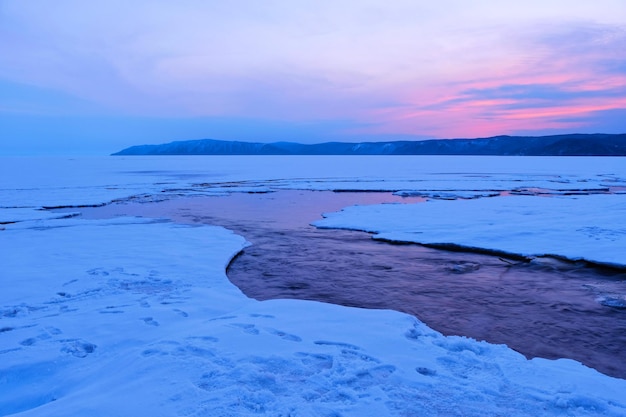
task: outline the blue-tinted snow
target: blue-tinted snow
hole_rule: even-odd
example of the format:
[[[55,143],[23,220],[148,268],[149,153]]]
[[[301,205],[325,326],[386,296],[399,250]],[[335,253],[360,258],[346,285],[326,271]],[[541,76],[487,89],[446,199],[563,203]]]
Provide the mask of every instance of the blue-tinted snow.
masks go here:
[[[246,244],[243,238],[219,227],[192,227],[131,218],[109,220],[51,219],[45,213],[37,220],[14,217],[20,223],[1,225],[2,258],[0,308],[0,415],[71,416],[151,415],[156,416],[334,415],[351,416],[376,415],[524,416],[529,415],[626,416],[626,381],[605,376],[570,360],[528,360],[508,348],[460,337],[444,337],[410,316],[390,311],[372,311],[296,300],[251,301],[227,280],[224,269],[229,260]],[[420,190],[443,188],[460,191],[510,189],[514,186],[534,188],[597,188],[608,181],[616,184],[626,178],[624,161],[612,158],[431,158],[427,157],[303,158],[157,158],[45,159],[3,159],[0,165],[0,211],[33,210],[46,206],[80,206],[133,197],[141,201],[177,196],[286,188]],[[623,205],[611,196],[551,197],[491,197],[465,202],[484,202],[480,210],[509,210],[555,230],[550,240],[557,247],[560,224],[552,219],[585,209],[610,219]],[[552,199],[564,205],[548,219],[541,216],[544,203],[520,205],[531,211],[516,213],[515,206],[498,207],[496,202],[520,199]],[[461,200],[420,203],[424,207],[437,207],[444,212]],[[369,213],[365,220],[390,228],[392,217],[377,218]],[[341,221],[362,220],[346,212]],[[392,205],[372,208],[384,212]],[[531,236],[539,227],[526,230]]]
[[[462,337],[444,337],[410,316],[396,312],[358,309],[305,301],[281,300],[259,302],[247,298],[225,277],[225,264],[245,243],[242,238],[218,227],[192,227],[138,220],[70,221],[51,221],[50,228],[18,228],[3,230],[1,238],[12,242],[3,249],[0,350],[0,414],[25,416],[144,415],[158,416],[339,415],[348,416],[381,415],[522,416],[531,415],[621,416],[626,412],[626,381],[608,377],[570,360],[528,360],[508,348]]]
[[[318,227],[333,228],[345,228],[375,232],[377,238],[388,240],[435,245],[453,245],[467,248],[501,252],[529,257],[550,255],[575,260],[584,260],[613,266],[626,267],[626,195],[585,195],[549,197],[514,196],[484,199],[444,201],[432,201],[416,204],[392,204],[348,207],[338,213],[327,213],[325,219],[315,223]]]

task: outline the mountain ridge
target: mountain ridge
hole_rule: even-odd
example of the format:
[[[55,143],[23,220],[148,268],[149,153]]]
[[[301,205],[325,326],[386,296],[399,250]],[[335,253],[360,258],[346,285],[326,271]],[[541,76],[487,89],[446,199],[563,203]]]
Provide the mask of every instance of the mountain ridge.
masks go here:
[[[512,136],[504,135],[484,138],[468,139],[435,139],[415,141],[359,142],[326,142],[314,144],[304,144],[293,142],[275,142],[269,143],[234,141],[226,141],[211,139],[176,141],[163,144],[131,146],[111,155],[116,156],[141,155],[472,155],[517,156],[626,156],[626,134],[565,134],[545,136]]]

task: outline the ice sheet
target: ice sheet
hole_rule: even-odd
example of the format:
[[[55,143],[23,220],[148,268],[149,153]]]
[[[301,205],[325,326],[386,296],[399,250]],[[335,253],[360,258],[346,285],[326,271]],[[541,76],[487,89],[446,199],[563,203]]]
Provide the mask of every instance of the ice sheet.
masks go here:
[[[581,190],[597,190],[626,186],[626,166],[621,158],[563,157],[544,157],[372,156],[358,157],[320,156],[283,157],[279,156],[159,156],[155,157],[27,158],[0,158],[0,208],[32,208],[68,206],[97,205],[130,198],[169,198],[180,195],[212,195],[227,192],[265,192],[278,189],[343,190],[381,190],[399,192],[444,192],[448,195],[512,190],[517,189]]]
[[[626,413],[625,380],[606,377],[571,360],[528,360],[506,347],[459,337],[444,337],[412,317],[392,311],[366,310],[296,300],[256,301],[245,298],[226,278],[224,268],[231,257],[246,244],[242,238],[218,227],[192,227],[134,219],[94,221],[49,220],[35,227],[22,226],[2,231],[0,237],[13,243],[3,248],[2,287],[0,295],[0,414],[26,416],[83,416],[140,415],[163,416],[341,415],[346,416],[380,415],[521,416],[533,415],[620,416]]]
[[[622,416],[626,414],[626,381],[607,377],[572,361],[527,360],[510,349],[461,337],[443,337],[412,317],[392,311],[370,311],[311,302],[288,300],[258,302],[247,298],[227,280],[224,270],[230,258],[246,244],[243,238],[219,227],[192,227],[131,218],[97,221],[54,218],[40,207],[95,205],[118,199],[143,201],[201,194],[260,191],[289,188],[344,190],[354,189],[404,191],[442,190],[463,192],[532,187],[573,189],[624,185],[626,166],[620,158],[359,157],[355,158],[319,157],[135,157],[131,158],[3,159],[0,164],[0,210],[4,220],[20,221],[0,227],[1,256],[0,285],[0,415],[40,416],[183,415],[189,416],[302,415],[462,415],[466,416],[531,415]],[[551,212],[555,230],[540,233],[546,241],[560,233],[558,217],[582,219],[606,218],[578,232],[622,245],[621,234],[604,232],[623,212],[623,200],[593,199],[580,200],[531,197],[490,197],[466,202],[478,202],[491,211],[502,201],[529,201],[519,206],[503,207],[495,219],[505,219],[508,212],[522,219],[539,219],[541,228],[553,224],[531,211],[543,212],[547,200],[559,202],[560,211]],[[365,228],[375,225],[414,235],[404,212],[395,217],[386,212],[402,205],[365,208],[362,219],[350,211],[327,220],[363,220]],[[417,206],[445,210],[462,201],[437,201]],[[380,218],[366,210],[380,210]]]
[[[324,219],[314,224],[319,227],[363,230],[375,233],[375,237],[388,240],[435,245],[449,245],[522,255],[526,257],[552,255],[573,260],[585,260],[597,263],[622,267],[626,267],[626,195],[586,195],[573,197],[550,197],[520,196],[498,197],[472,200],[432,201],[415,204],[391,204],[349,207],[337,213],[327,213]]]

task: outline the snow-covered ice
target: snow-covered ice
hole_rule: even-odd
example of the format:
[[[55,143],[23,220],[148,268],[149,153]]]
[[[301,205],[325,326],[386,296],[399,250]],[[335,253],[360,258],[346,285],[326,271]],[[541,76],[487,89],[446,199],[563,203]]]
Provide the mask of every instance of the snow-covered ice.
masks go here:
[[[278,189],[339,190],[380,190],[404,193],[445,193],[449,196],[459,192],[461,196],[522,189],[540,189],[557,191],[604,190],[614,187],[626,188],[626,166],[620,158],[569,157],[565,158],[543,157],[368,156],[364,157],[318,156],[287,157],[281,156],[167,156],[152,157],[30,158],[0,158],[0,208],[30,208],[97,205],[133,197],[170,198],[180,195],[221,195],[225,192],[265,192]]]
[[[99,221],[55,220],[43,227],[5,230],[1,238],[13,243],[4,248],[0,354],[2,367],[0,414],[27,416],[195,415],[403,415],[624,415],[626,411],[626,381],[606,377],[571,360],[529,360],[503,346],[457,337],[444,337],[408,315],[390,311],[373,311],[301,301],[283,300],[260,302],[245,298],[227,279],[224,270],[229,259],[246,244],[242,238],[218,227],[193,227],[132,219]]]
[[[244,238],[218,226],[182,226],[171,222],[128,217],[109,220],[51,219],[47,216],[18,218],[1,228],[0,311],[0,415],[39,416],[244,416],[248,415],[297,416],[525,416],[529,415],[626,416],[626,380],[608,377],[571,360],[528,359],[502,345],[494,345],[462,337],[444,337],[411,316],[393,311],[368,310],[297,300],[256,301],[248,298],[229,282],[224,271],[230,259],[247,244]],[[350,189],[355,186],[396,191],[433,189],[424,178],[442,178],[460,169],[471,186],[462,184],[457,191],[497,189],[492,182],[501,180],[533,188],[558,172],[570,184],[623,183],[625,167],[611,158],[586,160],[576,169],[573,159],[556,159],[554,165],[511,159],[505,165],[487,157],[481,167],[462,159],[399,158],[394,166],[384,158],[356,158],[343,165],[327,164],[325,159],[305,158],[276,167],[274,159],[226,158],[114,159],[46,162],[47,175],[23,175],[27,169],[12,160],[2,166],[13,176],[1,176],[0,211],[28,209],[36,213],[41,206],[98,204],[132,196],[149,199],[228,190],[300,188]],[[432,201],[414,206],[457,212],[453,204],[482,202],[479,211],[512,210],[511,217],[535,219],[543,237],[571,239],[570,231],[559,235],[558,216],[593,220],[590,212],[602,206],[606,211],[600,216],[617,221],[624,204],[615,195],[577,197],[491,197],[474,200]],[[324,221],[364,222],[364,230],[414,231],[406,213],[380,218],[367,210],[395,210],[406,205],[388,205],[349,209]],[[608,222],[585,224],[587,233],[606,240],[615,236],[602,230],[621,226]],[[552,217],[543,217],[547,204],[561,204]],[[436,162],[460,161],[447,172]],[[518,206],[498,206],[508,201],[529,201]],[[506,218],[506,212],[493,219],[497,222]],[[524,163],[532,167],[524,178]],[[607,245],[623,245],[621,239]]]
[[[467,200],[437,201],[415,204],[389,204],[349,207],[337,213],[327,213],[324,219],[314,223],[317,227],[356,229],[375,233],[376,238],[387,240],[435,245],[452,245],[467,248],[503,252],[527,257],[551,255],[574,260],[584,260],[613,266],[626,267],[626,195],[586,195],[573,197],[569,196],[548,197],[516,196]]]

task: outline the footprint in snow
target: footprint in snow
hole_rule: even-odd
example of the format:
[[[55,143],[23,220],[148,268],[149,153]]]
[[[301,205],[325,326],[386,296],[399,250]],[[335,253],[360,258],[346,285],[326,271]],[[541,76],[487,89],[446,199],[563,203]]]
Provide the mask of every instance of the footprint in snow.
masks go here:
[[[61,349],[62,352],[68,353],[76,357],[80,358],[84,358],[95,351],[96,345],[85,341],[81,339],[67,339],[60,341],[65,344]]]
[[[30,346],[34,345],[37,341],[37,339],[35,338],[27,338],[19,343],[20,345],[25,346]]]
[[[301,361],[304,365],[315,368],[318,372],[319,371],[332,368],[333,364],[333,356],[325,354],[311,353],[303,352],[299,352],[295,355],[299,357]]]
[[[148,357],[156,355],[167,355],[167,353],[165,352],[163,352],[157,349],[147,349],[143,351],[142,351],[141,355],[145,357]]]
[[[297,342],[303,341],[299,336],[287,333],[283,331],[271,328],[264,328],[264,330],[271,334],[279,337],[285,340]],[[259,329],[254,324],[242,323],[232,323],[231,326],[240,328],[243,332],[254,335],[259,335],[260,333]]]
[[[86,273],[93,276],[108,276],[109,274],[109,272],[103,268],[92,268],[94,269],[87,270]]]
[[[228,320],[237,318],[237,316],[232,315],[228,316],[223,316],[209,319],[208,321]]]
[[[438,373],[437,372],[436,370],[425,367],[417,367],[416,370],[419,374],[426,376],[434,376]]]
[[[327,341],[323,340],[314,341],[314,343],[318,345],[323,345],[334,346],[347,349],[356,350],[361,350],[361,348],[357,346],[350,344],[341,342]]]
[[[279,337],[285,340],[297,342],[301,342],[302,340],[299,336],[291,334],[275,329],[269,328],[264,329],[269,332],[269,333]]]
[[[185,339],[189,340],[193,340],[205,342],[210,342],[215,343],[219,341],[219,338],[212,336],[192,336]]]
[[[42,333],[35,337],[28,338],[20,342],[20,345],[25,346],[31,346],[38,342],[38,341],[51,339],[51,338],[50,334],[46,333]]]
[[[62,334],[62,331],[59,329],[55,327],[46,327],[45,330],[51,335],[57,335]]]
[[[159,326],[160,324],[155,320],[151,317],[148,317],[140,319],[143,320],[145,324],[153,326]]]
[[[258,335],[259,331],[254,324],[238,323],[234,323],[231,325],[240,328],[243,332],[254,335]]]
[[[382,362],[378,359],[369,355],[367,355],[361,352],[356,350],[346,349],[342,349],[341,352],[342,356],[346,358],[360,360],[358,361],[377,363],[377,364]]]
[[[18,316],[21,313],[22,309],[18,306],[16,307],[11,308],[1,311],[0,310],[0,314],[2,317],[9,318],[14,318]]]
[[[376,363],[381,363],[380,360],[364,353],[360,347],[348,343],[320,340],[314,342],[315,344],[325,346],[333,346],[339,348],[342,356],[348,359],[355,359],[360,361]]]
[[[100,314],[120,314],[125,312],[119,308],[123,307],[128,307],[128,305],[123,305],[119,306],[107,306],[102,310],[99,311]]]

